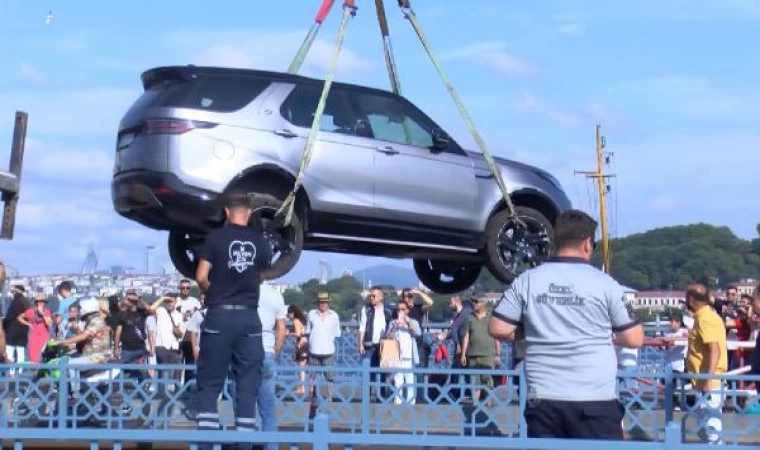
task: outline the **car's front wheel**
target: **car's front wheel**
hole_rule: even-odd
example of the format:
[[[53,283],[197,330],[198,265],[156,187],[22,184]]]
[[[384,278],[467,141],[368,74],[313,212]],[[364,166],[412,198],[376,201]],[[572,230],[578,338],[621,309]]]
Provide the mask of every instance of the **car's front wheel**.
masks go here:
[[[474,284],[480,274],[482,267],[480,264],[464,264],[459,262],[439,260],[415,259],[413,263],[415,271],[420,281],[428,288],[434,292],[445,295],[457,293],[465,290]]]
[[[554,231],[551,223],[544,215],[532,208],[517,206],[515,210],[517,216],[522,222],[523,226],[511,218],[507,210],[502,210],[491,217],[486,228],[486,240],[485,253],[487,266],[492,274],[503,283],[509,284],[524,271],[540,264],[548,259],[554,252]]]

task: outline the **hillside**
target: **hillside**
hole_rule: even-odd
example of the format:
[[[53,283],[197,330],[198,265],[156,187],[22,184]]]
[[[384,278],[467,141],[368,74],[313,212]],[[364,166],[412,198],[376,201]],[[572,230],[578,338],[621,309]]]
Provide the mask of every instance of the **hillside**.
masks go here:
[[[760,278],[760,238],[749,241],[737,237],[726,227],[717,227],[705,224],[695,224],[654,229],[646,232],[632,235],[611,241],[611,263],[613,276],[621,283],[636,289],[682,289],[691,281],[697,280],[721,285],[743,278]],[[760,236],[760,225],[757,232]]]

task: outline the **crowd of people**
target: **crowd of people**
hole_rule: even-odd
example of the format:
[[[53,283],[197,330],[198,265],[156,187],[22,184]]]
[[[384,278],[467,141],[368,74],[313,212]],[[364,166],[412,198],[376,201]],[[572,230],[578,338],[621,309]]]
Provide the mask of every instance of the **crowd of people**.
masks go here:
[[[716,300],[705,283],[693,282],[686,288],[683,314],[671,315],[669,333],[647,339],[625,300],[624,290],[614,279],[589,264],[593,252],[596,223],[583,212],[573,211],[558,217],[555,232],[557,251],[552,260],[521,274],[510,286],[490,313],[485,292],[476,289],[468,298],[453,295],[448,302],[453,316],[449,329],[435,336],[433,343],[422,336],[425,313],[433,304],[432,298],[418,289],[404,289],[394,303],[385,301],[389,292],[373,286],[359,313],[357,352],[374,368],[392,368],[390,376],[372,374],[374,396],[410,405],[431,397],[420,393],[420,386],[449,383],[460,385],[460,377],[455,372],[443,378],[422,376],[413,369],[427,366],[430,360],[451,359],[453,368],[481,369],[481,375],[467,377],[472,388],[448,394],[456,399],[469,391],[473,402],[485,401],[488,408],[495,384],[507,382],[494,376],[494,369],[501,364],[501,342],[512,342],[512,365],[524,370],[530,401],[525,412],[529,437],[622,439],[624,412],[619,399],[619,373],[636,367],[637,349],[645,345],[663,347],[666,363],[675,372],[702,375],[691,381],[698,397],[694,408],[704,442],[722,443],[722,410],[726,400],[725,383],[715,377],[749,364],[752,373],[760,374],[760,348],[728,351],[727,340],[732,333],[741,341],[760,340],[760,285],[751,296],[736,296],[736,289],[729,286],[727,300]],[[147,304],[135,291],[107,298],[76,298],[68,281],[57,287],[58,309],[52,312],[45,294],[34,293],[30,304],[24,286],[12,286],[13,299],[3,321],[4,338],[0,356],[8,362],[42,362],[43,348],[51,344],[65,348],[72,364],[114,362],[146,364],[147,378],[155,377],[154,364],[196,364],[199,393],[209,404],[198,415],[199,428],[217,429],[216,399],[232,364],[244,364],[248,379],[237,376],[238,396],[254,390],[265,431],[276,429],[274,385],[275,369],[287,336],[293,337],[296,346],[292,356],[301,368],[319,367],[307,381],[305,371],[300,369],[295,393],[317,396],[315,379],[322,373],[331,399],[337,339],[342,336],[340,316],[330,308],[330,292],[320,292],[314,300],[316,306],[306,313],[294,305],[286,306],[281,294],[257,276],[252,280],[243,276],[247,268],[262,264],[258,270],[267,270],[241,236],[245,227],[233,223],[209,240],[201,260],[197,283],[204,295],[192,297],[193,281],[183,279],[178,290]],[[194,370],[170,370],[161,378],[175,380],[168,390],[194,379]],[[237,424],[239,430],[251,430],[254,414],[249,404]],[[231,208],[239,208],[237,222],[247,223],[245,203],[233,202]],[[455,355],[448,355],[447,340],[453,341]],[[636,379],[624,376],[626,388]],[[208,306],[205,295],[218,299]],[[221,275],[213,267],[229,270]]]

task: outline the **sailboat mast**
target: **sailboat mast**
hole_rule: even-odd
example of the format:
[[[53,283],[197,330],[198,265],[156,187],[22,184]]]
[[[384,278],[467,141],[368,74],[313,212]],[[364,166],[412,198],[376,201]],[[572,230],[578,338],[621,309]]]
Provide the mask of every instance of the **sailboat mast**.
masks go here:
[[[606,162],[608,162],[611,154],[605,155],[604,151],[605,145],[605,139],[601,133],[601,125],[596,124],[596,147],[597,167],[595,171],[577,171],[574,173],[585,175],[587,178],[596,179],[598,187],[601,233],[601,244],[602,270],[609,275],[611,268],[608,228],[606,196],[609,190],[607,183],[607,179],[616,176],[605,174],[604,169]]]
[[[596,142],[597,164],[597,170],[595,175],[598,185],[600,212],[601,236],[602,240],[601,244],[602,260],[602,270],[606,273],[610,273],[609,238],[608,234],[606,196],[607,192],[604,170],[603,156],[604,143],[604,139],[601,133],[601,125],[596,124]]]

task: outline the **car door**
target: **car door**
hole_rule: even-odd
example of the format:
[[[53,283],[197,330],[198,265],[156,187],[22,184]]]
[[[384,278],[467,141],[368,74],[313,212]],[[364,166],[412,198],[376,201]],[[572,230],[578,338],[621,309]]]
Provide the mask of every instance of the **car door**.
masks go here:
[[[333,85],[320,124],[320,130],[309,165],[305,172],[304,185],[308,193],[314,217],[318,222],[335,222],[335,218],[350,221],[350,217],[370,215],[373,211],[374,189],[373,169],[375,154],[371,149],[355,145],[354,136],[357,117],[344,89],[338,85]],[[292,132],[293,136],[289,137],[301,151],[297,153],[299,162],[308,137],[314,115],[322,90],[322,84],[300,84],[295,87],[283,104],[280,111],[287,124],[285,130],[281,130],[283,135]],[[317,231],[335,231],[322,229]]]
[[[370,130],[372,138],[369,144],[375,150],[375,204],[376,214],[385,219],[425,227],[434,226],[438,229],[472,230],[477,191],[472,161],[453,141],[448,150],[437,150],[433,148],[433,131],[436,127],[434,122],[402,98],[379,92],[366,91],[354,93],[359,114]]]

